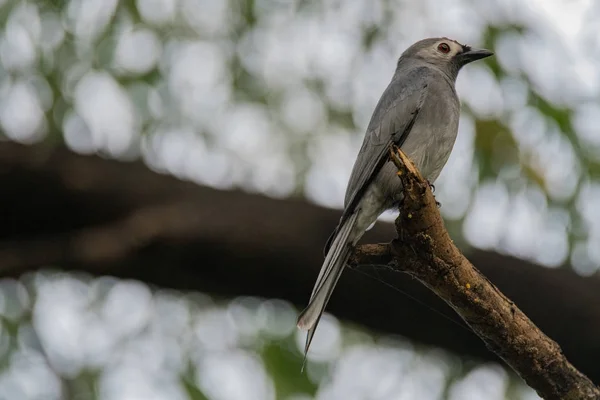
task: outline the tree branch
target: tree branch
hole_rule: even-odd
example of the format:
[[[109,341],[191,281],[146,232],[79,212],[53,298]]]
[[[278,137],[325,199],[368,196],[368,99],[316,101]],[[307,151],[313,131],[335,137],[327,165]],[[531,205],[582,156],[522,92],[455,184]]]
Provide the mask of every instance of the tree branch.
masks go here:
[[[600,399],[600,391],[589,379],[568,362],[557,343],[542,333],[523,312],[466,259],[454,244],[446,229],[429,186],[412,163],[400,150],[392,151],[392,159],[399,169],[398,174],[403,183],[404,198],[396,225],[397,231],[402,240],[395,239],[390,245],[370,245],[360,246],[352,260],[353,264],[387,264],[416,278],[453,308],[460,316],[485,343],[487,347],[501,358],[519,374],[545,400]]]

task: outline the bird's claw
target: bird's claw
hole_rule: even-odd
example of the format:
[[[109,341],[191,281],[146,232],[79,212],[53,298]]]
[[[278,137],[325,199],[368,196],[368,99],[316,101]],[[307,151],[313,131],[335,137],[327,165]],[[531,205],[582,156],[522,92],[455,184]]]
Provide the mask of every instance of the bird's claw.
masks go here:
[[[433,194],[434,192],[435,194],[435,186],[428,180],[427,179],[427,183],[430,188],[431,188]],[[435,202],[437,207],[439,208],[441,207],[441,203],[436,200]],[[435,196],[434,197],[435,199]]]
[[[428,179],[427,182],[433,193],[435,193],[435,187]]]

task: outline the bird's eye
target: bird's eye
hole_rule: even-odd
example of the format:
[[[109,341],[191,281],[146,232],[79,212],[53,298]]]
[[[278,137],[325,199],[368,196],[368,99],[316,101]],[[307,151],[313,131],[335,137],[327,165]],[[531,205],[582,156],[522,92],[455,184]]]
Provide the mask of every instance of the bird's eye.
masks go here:
[[[440,43],[438,46],[438,50],[443,53],[448,53],[450,50],[450,46],[446,43]]]

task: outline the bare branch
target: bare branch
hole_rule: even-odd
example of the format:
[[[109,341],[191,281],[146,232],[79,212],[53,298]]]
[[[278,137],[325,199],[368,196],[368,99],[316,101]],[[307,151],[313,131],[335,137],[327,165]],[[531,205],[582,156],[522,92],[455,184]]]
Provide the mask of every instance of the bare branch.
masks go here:
[[[600,390],[584,375],[572,366],[562,352],[558,344],[545,335],[523,312],[465,258],[452,241],[445,227],[429,185],[409,159],[397,148],[391,158],[399,169],[398,175],[404,186],[404,200],[395,227],[404,240],[395,240],[389,245],[366,245],[358,247],[351,262],[355,264],[387,264],[416,278],[453,308],[460,316],[485,343],[487,347],[501,358],[519,374],[545,400],[600,399]]]

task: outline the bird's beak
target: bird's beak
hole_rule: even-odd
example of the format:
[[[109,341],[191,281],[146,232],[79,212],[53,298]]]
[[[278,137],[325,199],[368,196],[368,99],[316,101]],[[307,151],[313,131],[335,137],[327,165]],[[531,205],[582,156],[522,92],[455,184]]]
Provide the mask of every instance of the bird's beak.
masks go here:
[[[458,54],[457,57],[461,65],[465,65],[474,61],[482,59],[493,55],[494,54],[491,50],[483,49],[472,48],[468,50]]]

